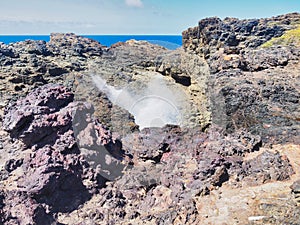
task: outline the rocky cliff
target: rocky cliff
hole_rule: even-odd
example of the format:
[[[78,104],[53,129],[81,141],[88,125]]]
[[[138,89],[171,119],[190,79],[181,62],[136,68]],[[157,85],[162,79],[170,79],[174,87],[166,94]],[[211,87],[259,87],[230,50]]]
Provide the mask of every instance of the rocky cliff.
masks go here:
[[[27,41],[7,45],[0,43],[0,178],[0,224],[201,224],[298,224],[300,219],[299,196],[300,191],[299,94],[300,55],[299,38],[300,14],[294,13],[267,19],[240,20],[232,18],[208,18],[200,21],[198,26],[183,32],[183,48],[171,51],[159,46],[133,40],[107,47],[95,41],[72,34],[52,34],[49,42],[37,41]]]
[[[210,97],[210,104],[213,122],[220,125],[230,132],[244,126],[253,133],[259,134],[270,142],[280,143],[288,141],[300,143],[297,137],[299,129],[299,46],[299,30],[300,18],[298,13],[266,19],[240,20],[232,18],[226,18],[222,20],[218,18],[208,18],[200,21],[198,26],[183,32],[183,44],[186,51],[200,56],[206,59],[210,69],[210,75],[208,84],[210,88],[207,93]]]

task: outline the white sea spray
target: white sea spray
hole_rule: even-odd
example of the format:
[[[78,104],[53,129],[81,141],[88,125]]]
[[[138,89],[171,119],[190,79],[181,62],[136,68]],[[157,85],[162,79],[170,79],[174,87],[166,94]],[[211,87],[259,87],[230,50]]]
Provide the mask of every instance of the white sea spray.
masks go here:
[[[178,96],[166,83],[163,78],[158,76],[154,76],[147,85],[147,88],[140,93],[134,93],[125,88],[119,89],[107,84],[107,82],[98,75],[91,75],[92,79],[95,84],[99,90],[105,93],[112,103],[117,105],[127,110],[135,117],[135,122],[140,126],[140,130],[146,127],[161,127],[167,124],[181,125],[180,102]]]

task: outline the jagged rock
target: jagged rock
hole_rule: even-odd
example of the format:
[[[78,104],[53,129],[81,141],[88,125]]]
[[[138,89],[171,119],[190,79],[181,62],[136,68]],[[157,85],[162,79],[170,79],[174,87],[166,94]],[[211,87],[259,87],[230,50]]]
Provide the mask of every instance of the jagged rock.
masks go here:
[[[59,76],[63,74],[68,72],[68,70],[58,67],[51,67],[53,68],[49,68],[48,71],[51,77],[52,76]]]
[[[5,170],[9,172],[11,172],[22,165],[23,163],[23,159],[17,159],[19,160],[12,159],[8,160],[5,164]]]
[[[199,21],[198,27],[190,28],[183,32],[183,44],[184,48],[197,53],[203,54],[206,58],[210,58],[218,49],[223,48],[232,53],[239,54],[240,50],[247,48],[256,48],[272,38],[281,36],[285,31],[294,27],[294,24],[300,21],[300,17],[298,13],[290,14],[282,16],[274,17],[270,19],[263,19],[241,20],[234,18],[226,18],[222,20],[216,17],[208,18]]]
[[[182,89],[186,94],[186,100],[187,106],[185,106],[187,113],[182,117],[187,117],[187,122],[183,122],[182,126],[191,127],[199,127],[204,130],[210,122],[210,116],[209,103],[207,98],[205,94],[205,90],[209,87],[207,86],[208,82],[209,70],[208,66],[204,59],[194,54],[190,54],[180,49],[167,53],[162,54],[157,57],[155,61],[156,67],[156,71],[160,73],[164,76],[169,76],[173,78],[176,83],[181,84]]]
[[[4,205],[5,203],[5,208],[9,209],[1,219],[2,219],[3,224],[42,224],[49,225],[55,223],[54,217],[45,211],[47,211],[42,205],[38,204],[35,200],[31,199],[29,201],[29,197],[27,193],[18,191],[9,192],[5,193]]]
[[[24,99],[20,100],[8,107],[6,114],[4,118],[3,125],[4,129],[10,133],[12,137],[20,137],[28,140],[24,142],[28,145],[33,145],[39,142],[43,137],[48,136],[55,132],[55,129],[51,128],[51,120],[58,120],[54,125],[53,127],[58,126],[64,127],[69,123],[71,119],[67,112],[62,116],[58,118],[59,114],[55,114],[58,110],[66,106],[73,101],[74,95],[65,88],[58,85],[54,85],[50,84],[43,87],[39,88],[32,92]],[[53,119],[50,117],[54,117]],[[30,127],[30,123],[32,126]]]
[[[295,224],[299,219],[297,182],[299,154],[299,106],[298,76],[299,72],[299,48],[295,45],[261,47],[265,42],[294,28],[300,21],[298,13],[266,19],[239,20],[234,18],[219,19],[211,18],[200,21],[198,27],[189,29],[183,33],[183,48],[172,51],[144,42],[131,41],[116,44],[108,48],[95,41],[72,34],[52,34],[50,42],[28,41],[0,46],[0,98],[0,141],[2,145],[0,163],[1,190],[0,197],[0,223],[9,224],[145,224],[210,224],[227,222],[231,224],[239,223],[246,224],[258,214],[263,216],[262,223]],[[98,75],[122,95],[121,89],[135,94],[146,89],[149,81],[155,76],[159,76],[177,91],[184,95],[185,103],[181,106],[185,121],[181,127],[168,125],[162,128],[146,128],[140,131],[132,115],[109,99],[109,94],[97,89],[91,75]]]
[[[254,71],[258,71],[272,68],[277,67],[282,67],[287,65],[290,61],[297,60],[299,54],[296,50],[292,48],[282,47],[273,47],[275,48],[261,49],[255,50],[242,52],[242,59],[240,65],[241,70],[249,71],[253,72]]]
[[[17,175],[15,193],[22,196],[19,208],[14,209],[16,220],[27,220],[31,223],[41,224],[41,219],[48,217],[53,220],[53,213],[74,211],[81,204],[87,201],[96,190],[105,186],[105,182],[109,179],[115,179],[122,174],[123,167],[120,162],[124,156],[118,141],[113,139],[109,131],[93,118],[93,109],[90,103],[73,102],[73,94],[66,88],[60,85],[48,84],[37,89],[8,107],[4,116],[3,127],[15,138],[20,138],[28,152],[22,160],[9,160],[5,167],[8,172],[12,172],[20,167],[24,173]],[[23,214],[21,204],[27,204],[23,201],[31,201],[35,202],[33,206],[28,206],[32,212]],[[9,212],[12,205],[9,191],[5,200],[5,211]],[[94,158],[89,156],[97,154]],[[110,162],[107,161],[110,156]]]
[[[45,56],[50,56],[54,54],[48,49],[45,41],[36,41],[26,40],[27,50],[29,54],[33,54]]]
[[[229,18],[222,20],[218,18],[209,18],[200,21],[198,27],[191,28],[183,32],[183,44],[185,51],[195,53],[206,58],[211,73],[206,94],[210,96],[210,103],[212,122],[222,126],[229,132],[242,127],[247,129],[253,133],[261,135],[264,141],[274,143],[279,143],[291,141],[295,142],[294,136],[300,137],[295,132],[299,127],[299,109],[295,106],[298,104],[299,92],[295,88],[299,83],[295,76],[299,68],[298,61],[300,49],[292,45],[283,46],[261,47],[262,44],[273,38],[282,36],[284,32],[295,28],[300,21],[299,13],[293,13],[268,19],[250,20],[241,20]]]
[[[145,220],[155,223],[166,221],[173,223],[177,221],[187,221],[193,224],[197,219],[194,198],[200,196],[206,195],[225,184],[234,177],[239,177],[244,186],[264,184],[270,181],[288,180],[293,172],[287,160],[281,159],[279,154],[272,154],[267,152],[257,158],[249,161],[244,161],[242,156],[259,150],[260,138],[244,131],[237,132],[230,136],[225,137],[215,128],[206,134],[195,130],[183,130],[175,126],[169,126],[164,128],[157,128],[145,129],[140,133],[132,134],[122,139],[124,151],[133,155],[133,165],[131,169],[127,169],[123,177],[100,191],[101,195],[97,196],[92,202],[76,212],[83,216],[85,212],[94,215],[97,221],[103,219],[108,222],[127,221],[133,221],[138,224]],[[94,209],[96,202],[105,207]],[[286,172],[284,175],[278,173],[283,167]],[[272,174],[268,179],[259,179],[265,177]],[[70,215],[70,219],[75,216],[75,212]],[[106,206],[113,210],[107,211]],[[160,146],[166,146],[162,150]],[[266,171],[259,168],[267,168]],[[148,211],[151,206],[151,212]]]
[[[81,174],[83,171],[83,164],[78,155],[73,154],[63,155],[59,155],[55,149],[49,147],[45,147],[38,150],[29,158],[25,159],[23,168],[25,172],[24,176],[19,179],[18,186],[21,190],[27,193],[39,203],[47,205],[52,212],[69,212],[75,209],[90,198],[90,194],[87,189],[83,184]]]
[[[291,188],[294,193],[299,194],[300,192],[300,180],[295,181],[292,185]]]
[[[54,54],[80,56],[82,57],[101,56],[103,52],[103,48],[104,48],[99,42],[89,39],[78,36],[72,33],[65,34],[53,33],[50,36],[50,42],[48,43],[48,47]]]
[[[5,46],[0,45],[0,53],[1,59],[3,55],[4,56],[12,58],[17,58],[20,56],[15,52],[14,52],[12,48],[9,48]]]
[[[4,215],[5,217],[5,213],[3,209],[5,205],[4,203],[4,199],[5,199],[3,191],[1,191],[0,194],[0,223],[4,224],[5,220]]]
[[[149,128],[123,137],[121,142],[113,139],[110,132],[93,119],[93,106],[87,103],[73,102],[73,94],[64,86],[48,84],[37,89],[24,98],[9,106],[4,116],[5,129],[16,137],[21,139],[27,148],[33,146],[30,151],[23,160],[21,167],[24,172],[18,178],[16,192],[21,194],[24,199],[33,200],[34,204],[32,213],[22,214],[24,200],[20,201],[20,207],[12,211],[30,221],[37,215],[53,220],[52,213],[70,213],[78,208],[82,204],[90,200],[95,193],[99,192],[99,188],[105,188],[99,193],[106,193],[101,201],[104,207],[99,209],[92,215],[97,215],[97,220],[108,219],[107,215],[111,216],[110,222],[115,222],[130,219],[139,219],[153,221],[175,221],[180,215],[186,217],[186,221],[197,221],[193,198],[208,194],[213,190],[227,182],[232,177],[238,177],[246,183],[258,185],[271,180],[284,180],[289,178],[292,172],[288,162],[281,160],[278,154],[272,158],[270,154],[248,162],[243,160],[245,154],[260,150],[261,138],[242,130],[226,137],[217,129],[211,128],[208,134],[196,129],[183,129],[176,126],[167,126],[163,128]],[[5,218],[10,218],[6,212],[10,211],[10,196],[4,198],[9,203],[4,206]],[[29,111],[30,119],[24,125],[22,116],[27,116],[20,111]],[[150,206],[158,213],[152,214],[142,214]],[[121,176],[125,167],[120,160],[132,163]],[[165,213],[160,210],[171,208],[177,209],[172,213]],[[106,181],[118,179],[110,186],[105,187]],[[265,170],[252,170],[254,166],[269,169]],[[286,172],[284,176],[279,172],[283,166]],[[105,208],[115,208],[108,215]],[[258,177],[265,177],[270,172],[271,176],[266,180]],[[180,205],[186,205],[186,209],[182,210]],[[12,118],[17,118],[14,124]],[[12,168],[11,173],[18,168]],[[22,193],[28,193],[24,197]]]
[[[264,152],[253,160],[247,161],[243,163],[243,169],[241,172],[239,179],[243,179],[243,175],[245,174],[249,175],[250,173],[252,178],[254,178],[252,182],[248,181],[247,183],[253,185],[253,181],[260,183],[264,183],[270,181],[268,180],[272,180],[279,181],[289,179],[289,178],[294,172],[292,168],[289,164],[289,161],[283,158],[282,157],[279,153]]]
[[[249,77],[249,73],[242,72],[238,70],[228,71],[222,71],[216,74],[217,78],[212,81],[211,95],[212,115],[213,122],[222,126],[230,132],[234,130],[242,127],[246,128],[252,132],[261,135],[264,141],[276,143],[286,142],[290,140],[298,142],[293,138],[298,135],[295,132],[299,126],[298,117],[299,112],[297,108],[299,92],[295,89],[294,84],[298,82],[294,77],[295,70],[300,68],[296,68],[292,71],[290,70],[276,69],[258,72]]]
[[[263,49],[257,49],[253,50],[246,49],[241,51],[240,54],[226,54],[223,50],[215,53],[211,56],[210,63],[210,69],[211,73],[217,73],[221,71],[228,70],[241,69],[239,70],[246,71],[255,72],[263,70],[286,66],[289,62],[297,60],[300,52],[293,48],[283,47],[280,46],[278,47]]]

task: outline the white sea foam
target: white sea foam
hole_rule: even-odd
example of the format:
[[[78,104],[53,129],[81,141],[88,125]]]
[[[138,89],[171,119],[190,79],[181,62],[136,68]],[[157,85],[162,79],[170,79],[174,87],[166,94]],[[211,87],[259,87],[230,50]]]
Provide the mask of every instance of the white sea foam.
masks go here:
[[[127,90],[126,88],[122,89],[118,89],[110,85],[108,85],[104,79],[97,75],[92,75],[93,82],[95,83],[99,90],[105,93],[112,103],[117,105],[129,111],[135,118],[135,122],[140,126],[140,130],[146,127],[161,127],[167,124],[181,125],[180,103],[177,96],[174,91],[169,88],[163,78],[155,76],[148,84],[146,89],[142,93],[134,94]]]

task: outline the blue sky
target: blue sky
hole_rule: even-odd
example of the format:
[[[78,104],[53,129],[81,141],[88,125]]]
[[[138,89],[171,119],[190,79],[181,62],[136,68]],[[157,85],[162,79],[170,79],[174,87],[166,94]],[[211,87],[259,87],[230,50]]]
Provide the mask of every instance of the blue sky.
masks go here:
[[[229,0],[225,1],[217,0],[174,0],[170,1],[162,0],[7,0],[1,2],[0,13],[0,34],[48,34],[52,32],[74,32],[78,34],[181,34],[181,32],[189,27],[196,26],[198,21],[203,18],[213,16],[217,16],[221,18],[227,17],[248,18],[258,18],[274,16],[291,12],[300,12],[300,0]]]

